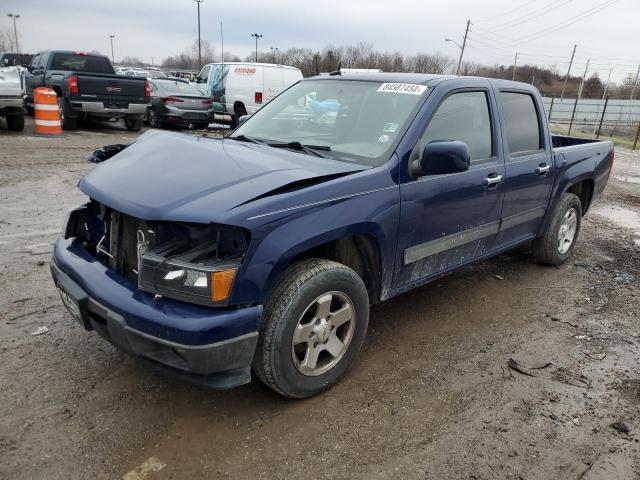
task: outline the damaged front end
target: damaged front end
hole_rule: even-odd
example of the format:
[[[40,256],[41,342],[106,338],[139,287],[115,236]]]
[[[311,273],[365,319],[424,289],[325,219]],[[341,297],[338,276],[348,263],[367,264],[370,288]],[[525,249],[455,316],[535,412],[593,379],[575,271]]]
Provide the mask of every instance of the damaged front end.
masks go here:
[[[249,235],[245,229],[221,225],[142,220],[112,209],[93,200],[72,211],[65,229],[65,238],[78,238],[89,254],[121,276],[136,284],[140,290],[174,299],[205,306],[227,306],[235,278],[248,247]]]

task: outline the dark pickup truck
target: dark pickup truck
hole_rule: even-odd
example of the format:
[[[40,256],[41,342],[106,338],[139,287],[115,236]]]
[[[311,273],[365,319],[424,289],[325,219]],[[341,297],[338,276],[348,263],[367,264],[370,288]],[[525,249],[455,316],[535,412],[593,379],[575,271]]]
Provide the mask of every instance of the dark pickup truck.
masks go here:
[[[357,356],[367,331],[370,306],[417,287],[464,266],[529,242],[539,263],[559,266],[571,256],[579,234],[582,216],[604,190],[614,161],[613,143],[550,135],[539,91],[527,84],[482,78],[403,74],[321,76],[301,81],[279,95],[224,139],[150,130],[128,146],[109,149],[114,155],[81,179],[78,187],[89,197],[88,203],[71,212],[64,234],[55,243],[51,265],[54,280],[71,315],[88,330],[95,330],[115,345],[185,379],[222,389],[250,382],[251,370],[265,383],[285,396],[301,398],[316,394],[336,382]]]
[[[124,77],[116,74],[110,61],[106,56],[90,53],[66,51],[48,51],[35,54],[28,68],[30,73],[26,78],[27,109],[32,113],[33,107],[34,88],[43,86],[51,88],[57,92],[63,129],[70,130],[77,128],[77,120],[92,117],[100,119],[123,118],[127,129],[137,131],[141,130],[149,101],[149,84],[144,78]]]

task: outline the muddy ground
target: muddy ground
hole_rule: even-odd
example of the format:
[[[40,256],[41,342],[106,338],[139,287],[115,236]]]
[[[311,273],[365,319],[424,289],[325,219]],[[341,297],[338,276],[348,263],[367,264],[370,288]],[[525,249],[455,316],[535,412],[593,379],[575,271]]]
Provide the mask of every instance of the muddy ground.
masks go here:
[[[366,344],[357,364],[339,384],[322,395],[303,401],[285,400],[256,381],[230,392],[207,391],[164,377],[77,326],[65,312],[51,282],[48,265],[52,243],[69,209],[84,201],[74,186],[82,174],[94,167],[82,158],[95,147],[128,141],[136,136],[120,127],[97,125],[55,139],[34,137],[31,122],[24,133],[10,133],[0,127],[0,479],[128,479],[247,478],[619,479],[640,478],[640,154],[620,149],[606,195],[588,215],[573,259],[560,268],[539,267],[525,247],[473,266],[373,308]],[[616,421],[628,426],[629,434],[610,427]],[[38,337],[31,334],[44,325],[50,330]]]

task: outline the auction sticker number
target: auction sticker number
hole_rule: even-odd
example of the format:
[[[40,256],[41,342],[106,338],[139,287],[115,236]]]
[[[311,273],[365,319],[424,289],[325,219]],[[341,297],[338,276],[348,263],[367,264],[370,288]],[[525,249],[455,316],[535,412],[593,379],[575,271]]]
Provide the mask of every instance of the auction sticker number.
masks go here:
[[[408,94],[417,95],[421,95],[428,87],[424,85],[413,84],[403,83],[384,83],[376,90],[379,92],[387,92]]]

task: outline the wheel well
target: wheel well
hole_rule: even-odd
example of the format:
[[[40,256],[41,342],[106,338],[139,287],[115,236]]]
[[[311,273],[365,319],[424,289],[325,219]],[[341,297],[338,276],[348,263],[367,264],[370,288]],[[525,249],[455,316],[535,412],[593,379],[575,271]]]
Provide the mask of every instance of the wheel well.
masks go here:
[[[338,262],[347,266],[352,269],[362,278],[367,290],[371,304],[378,303],[380,296],[380,257],[375,240],[370,235],[354,235],[356,236],[345,237],[320,245],[296,255],[291,261],[289,265],[302,260],[313,258],[321,258]]]
[[[566,192],[574,194],[578,196],[581,202],[582,208],[582,214],[584,215],[587,211],[590,205],[593,193],[594,187],[594,181],[590,179],[586,179],[569,187]]]
[[[241,107],[245,109],[246,112],[246,108],[245,106],[242,102],[238,101],[235,101],[233,107],[235,113],[240,107]]]

